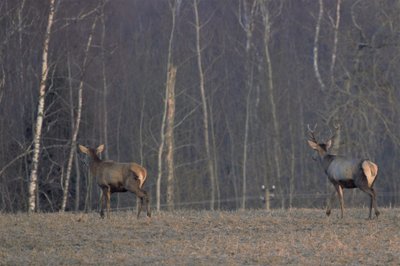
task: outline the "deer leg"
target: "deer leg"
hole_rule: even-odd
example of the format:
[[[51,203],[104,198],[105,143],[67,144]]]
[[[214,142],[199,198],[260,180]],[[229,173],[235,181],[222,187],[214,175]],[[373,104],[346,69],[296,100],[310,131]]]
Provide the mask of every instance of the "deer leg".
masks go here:
[[[106,190],[106,188],[102,187],[101,195],[100,200],[100,214],[101,218],[104,218],[104,205]]]
[[[137,212],[137,218],[141,217],[140,216],[140,214],[143,208],[143,197],[138,197],[139,201],[140,199],[139,206]]]
[[[369,215],[369,219],[372,219],[372,207],[374,208],[376,217],[378,217],[380,213],[377,208],[376,201],[376,194],[373,188],[370,188],[362,186],[361,185],[360,190],[361,190],[366,193],[370,196],[370,202]]]
[[[140,199],[140,206],[138,210],[137,218],[139,218],[141,210],[142,210],[143,206],[143,202],[145,201],[146,205],[147,217],[151,217],[151,213],[150,208],[149,199],[148,195],[146,191],[139,188],[138,187],[136,194]]]
[[[378,210],[376,200],[376,193],[374,189],[372,187],[371,190],[372,194],[373,192],[373,197],[371,199],[371,204],[373,205],[375,212],[376,217],[377,217],[381,214],[380,213]],[[373,202],[372,200],[373,198]]]
[[[343,218],[344,208],[343,190],[343,188],[339,185],[335,185],[335,187],[337,191],[339,199],[341,210],[341,218]]]
[[[100,214],[101,218],[104,218],[103,205],[103,193],[104,195],[103,191],[101,191],[100,200]]]
[[[328,217],[331,213],[331,205],[334,199],[336,194],[336,190],[334,190],[331,195],[328,199],[327,202],[326,214]]]
[[[131,179],[127,181],[125,186],[128,191],[135,193],[138,198],[140,198],[140,205],[138,209],[137,218],[139,218],[143,205],[144,200],[146,202],[147,216],[150,217],[151,217],[149,202],[149,198],[146,191],[143,190],[139,188],[139,181],[137,180]]]
[[[145,195],[146,205],[147,217],[151,217],[150,204],[150,200],[149,196],[146,191],[142,190]]]
[[[110,187],[107,187],[106,195],[107,205],[107,218],[110,218],[110,203],[111,191]]]

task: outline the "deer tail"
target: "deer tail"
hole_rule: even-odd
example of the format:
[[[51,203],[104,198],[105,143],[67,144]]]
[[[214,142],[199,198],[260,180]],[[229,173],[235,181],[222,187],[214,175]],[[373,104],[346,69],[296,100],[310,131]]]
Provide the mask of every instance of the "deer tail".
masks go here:
[[[362,163],[362,169],[366,178],[367,178],[368,183],[368,187],[372,187],[376,179],[378,172],[378,167],[376,164],[369,160],[364,160]]]
[[[134,163],[133,163],[130,168],[133,173],[135,174],[135,177],[138,181],[139,179],[139,189],[140,187],[141,189],[145,182],[147,177],[147,173],[146,169]]]

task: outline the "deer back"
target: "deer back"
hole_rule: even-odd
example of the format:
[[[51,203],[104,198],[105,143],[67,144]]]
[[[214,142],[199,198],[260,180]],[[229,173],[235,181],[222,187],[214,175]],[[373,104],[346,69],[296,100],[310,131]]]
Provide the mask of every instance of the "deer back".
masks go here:
[[[125,184],[127,178],[134,178],[130,169],[130,164],[126,163],[120,163],[112,161],[107,160],[107,161],[96,162],[92,162],[91,169],[92,173],[97,179],[98,185],[106,184],[117,187]]]
[[[328,178],[332,181],[337,182],[343,185],[344,187],[349,188],[359,187],[363,184],[369,186],[367,187],[372,187],[376,179],[378,171],[378,166],[371,161],[363,159],[358,159],[342,157],[336,156],[330,163],[326,171]]]

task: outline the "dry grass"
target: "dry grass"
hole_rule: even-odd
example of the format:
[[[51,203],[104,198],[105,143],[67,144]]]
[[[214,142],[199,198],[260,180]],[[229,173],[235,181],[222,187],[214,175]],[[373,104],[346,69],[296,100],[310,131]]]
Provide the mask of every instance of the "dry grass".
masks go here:
[[[232,212],[186,211],[155,213],[150,221],[143,217],[137,220],[132,212],[124,212],[112,213],[110,219],[101,220],[97,213],[85,214],[64,213],[36,214],[29,216],[25,214],[0,214],[0,265],[75,265],[84,264],[107,265],[111,264],[122,265],[241,265],[280,265],[284,264],[307,265],[400,265],[400,209],[382,209],[381,216],[378,220],[366,220],[368,209],[347,209],[343,220],[337,218],[338,210],[329,218],[325,217],[323,210],[296,209],[285,211],[273,211],[255,210]]]

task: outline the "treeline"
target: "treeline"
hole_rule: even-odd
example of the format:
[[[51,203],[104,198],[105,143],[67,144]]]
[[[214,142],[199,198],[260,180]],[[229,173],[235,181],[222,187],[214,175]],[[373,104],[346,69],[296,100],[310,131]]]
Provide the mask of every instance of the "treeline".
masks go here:
[[[371,159],[379,165],[379,178],[376,184],[379,205],[398,205],[400,199],[397,170],[399,159],[400,78],[398,72],[400,65],[400,5],[395,1],[346,1],[192,0],[116,0],[54,0],[54,20],[49,35],[45,35],[52,1],[2,0],[0,8],[0,211],[25,211],[29,209],[29,197],[35,202],[34,210],[46,211],[95,209],[98,203],[99,191],[88,173],[87,160],[75,150],[78,143],[94,147],[104,143],[106,148],[103,158],[119,161],[135,161],[147,168],[149,177],[145,187],[151,194],[152,204],[157,208],[188,208],[227,209],[273,207],[321,207],[331,189],[321,167],[310,158],[312,153],[306,143],[308,125],[318,124],[321,139],[325,140],[331,136],[335,122],[342,125],[340,153]],[[43,117],[36,182],[32,179],[37,120]],[[43,112],[38,113],[39,89],[43,75],[43,55],[46,51],[48,60]],[[132,195],[113,196],[113,207],[133,206]],[[354,204],[364,203],[366,198],[357,192],[345,191]],[[44,41],[49,36],[49,47],[45,50]],[[29,193],[29,187],[36,187],[33,194]]]

